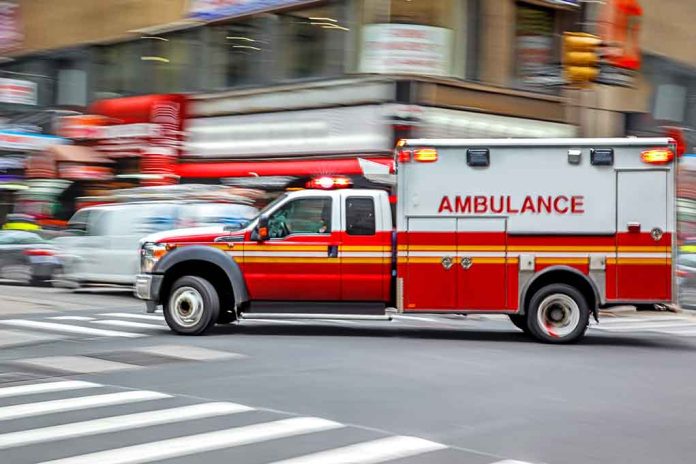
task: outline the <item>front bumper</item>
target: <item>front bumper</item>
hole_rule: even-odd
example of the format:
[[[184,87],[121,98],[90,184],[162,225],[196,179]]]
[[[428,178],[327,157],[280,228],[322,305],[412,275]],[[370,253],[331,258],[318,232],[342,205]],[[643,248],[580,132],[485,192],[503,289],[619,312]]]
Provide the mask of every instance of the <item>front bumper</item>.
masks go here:
[[[160,289],[162,284],[163,276],[155,274],[140,274],[136,276],[134,291],[134,295],[138,298],[146,301],[147,308],[147,312],[154,312],[159,302],[159,297]]]

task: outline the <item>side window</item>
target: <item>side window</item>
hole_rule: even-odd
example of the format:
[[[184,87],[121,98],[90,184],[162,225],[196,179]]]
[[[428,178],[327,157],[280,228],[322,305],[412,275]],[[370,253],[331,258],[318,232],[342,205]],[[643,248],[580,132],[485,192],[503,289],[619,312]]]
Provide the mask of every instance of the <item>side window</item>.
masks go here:
[[[331,204],[332,200],[329,198],[305,198],[292,201],[284,205],[278,210],[273,213],[269,219],[269,234],[271,238],[282,238],[294,234],[327,234],[331,232]]]
[[[348,197],[346,200],[346,231],[348,235],[356,235],[361,236],[374,235],[376,231],[374,198],[364,197]]]

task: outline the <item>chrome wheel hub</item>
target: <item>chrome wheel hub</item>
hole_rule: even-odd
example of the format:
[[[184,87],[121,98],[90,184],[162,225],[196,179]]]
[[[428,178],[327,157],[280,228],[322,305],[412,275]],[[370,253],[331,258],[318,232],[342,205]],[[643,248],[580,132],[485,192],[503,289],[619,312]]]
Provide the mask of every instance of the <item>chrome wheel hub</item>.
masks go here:
[[[192,327],[198,324],[202,319],[204,311],[204,307],[203,298],[199,291],[191,287],[180,287],[173,294],[170,301],[170,312],[172,317],[178,325],[185,327]]]
[[[542,329],[550,336],[559,338],[570,335],[578,326],[580,319],[580,310],[576,302],[570,296],[560,293],[547,296],[541,303],[537,315],[537,321]]]

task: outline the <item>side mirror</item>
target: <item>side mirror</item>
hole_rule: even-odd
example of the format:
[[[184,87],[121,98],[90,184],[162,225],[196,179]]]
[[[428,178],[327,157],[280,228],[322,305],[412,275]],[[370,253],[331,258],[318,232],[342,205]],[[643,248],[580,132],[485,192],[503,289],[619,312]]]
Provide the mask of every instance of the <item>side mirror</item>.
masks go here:
[[[268,225],[269,219],[267,215],[263,215],[259,217],[258,224],[256,230],[256,239],[259,241],[265,241],[270,238],[269,233]]]

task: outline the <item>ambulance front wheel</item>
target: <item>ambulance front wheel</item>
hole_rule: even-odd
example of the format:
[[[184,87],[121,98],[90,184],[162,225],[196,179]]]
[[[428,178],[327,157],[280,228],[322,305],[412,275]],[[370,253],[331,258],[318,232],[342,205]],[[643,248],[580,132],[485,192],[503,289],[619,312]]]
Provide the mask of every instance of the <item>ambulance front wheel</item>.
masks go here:
[[[587,302],[582,293],[572,286],[565,284],[551,284],[541,288],[534,293],[527,309],[527,326],[531,334],[539,340],[548,343],[570,343],[578,341],[583,337],[589,324],[590,310]]]
[[[172,331],[184,335],[197,335],[202,334],[215,324],[219,317],[220,309],[219,296],[214,286],[206,279],[196,276],[184,276],[174,282],[163,310],[166,323]]]

